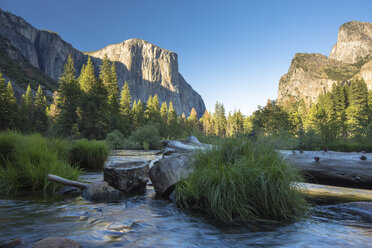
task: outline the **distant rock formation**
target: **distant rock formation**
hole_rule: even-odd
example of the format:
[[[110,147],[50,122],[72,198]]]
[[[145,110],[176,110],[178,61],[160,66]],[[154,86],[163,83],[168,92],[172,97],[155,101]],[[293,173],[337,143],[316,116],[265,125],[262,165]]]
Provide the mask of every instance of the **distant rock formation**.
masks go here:
[[[143,40],[135,39],[131,39],[118,44],[110,45],[98,51],[85,53],[81,52],[65,41],[56,33],[50,31],[38,30],[28,23],[22,18],[0,9],[0,41],[7,45],[2,46],[4,54],[0,60],[10,59],[14,62],[23,65],[25,61],[37,69],[39,69],[37,78],[43,77],[46,80],[39,80],[41,85],[46,86],[49,94],[54,90],[58,88],[58,79],[62,72],[65,63],[69,54],[71,54],[75,62],[76,71],[79,72],[83,63],[87,61],[88,55],[92,57],[98,74],[98,68],[105,53],[109,56],[109,60],[116,61],[119,85],[121,88],[126,80],[131,91],[132,99],[136,100],[140,99],[146,102],[150,95],[158,94],[160,103],[165,101],[169,102],[172,101],[175,109],[179,115],[183,113],[188,115],[194,106],[200,116],[205,112],[205,106],[203,100],[199,94],[193,90],[178,71],[178,63],[177,54],[163,49]],[[0,68],[5,76],[24,90],[24,86],[25,82],[19,82],[15,78],[15,74],[10,70],[3,69],[0,62]]]
[[[308,106],[317,101],[319,94],[329,92],[334,84],[346,82],[356,77],[362,77],[365,81],[369,90],[372,90],[372,24],[370,23],[352,21],[344,24],[339,28],[338,40],[331,52],[329,58],[321,54],[298,53],[293,58],[288,73],[282,76],[279,82],[278,96],[277,98],[278,102],[285,105],[303,99],[306,105]]]

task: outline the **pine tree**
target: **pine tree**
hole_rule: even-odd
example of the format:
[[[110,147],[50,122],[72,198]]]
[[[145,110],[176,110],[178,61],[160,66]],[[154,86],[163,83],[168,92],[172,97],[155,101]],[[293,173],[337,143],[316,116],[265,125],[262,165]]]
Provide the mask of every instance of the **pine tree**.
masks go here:
[[[136,101],[133,103],[133,107],[131,111],[131,114],[133,122],[133,129],[137,129],[137,128],[142,126],[144,123],[144,106],[141,100],[138,100],[137,104]]]
[[[202,125],[203,133],[208,136],[210,135],[214,135],[215,133],[215,131],[213,125],[212,116],[206,109],[200,121]]]
[[[219,136],[224,137],[226,133],[226,128],[227,122],[225,114],[225,110],[224,105],[217,102],[216,101],[215,108],[215,113],[213,114],[213,118],[216,126],[215,133],[215,134]]]
[[[106,53],[103,59],[102,64],[100,67],[100,80],[102,81],[105,88],[107,92],[108,102],[110,106],[110,111],[112,115],[116,115],[118,113],[119,107],[119,100],[118,102],[119,94],[119,89],[117,79],[116,68],[115,63],[110,63],[110,62]]]
[[[350,87],[349,106],[346,111],[347,117],[347,121],[349,128],[350,133],[352,137],[355,137],[359,139],[363,137],[367,134],[369,123],[368,97],[368,90],[366,85],[363,79],[357,79],[352,82]]]
[[[91,61],[90,56],[88,59],[87,65],[83,66],[79,79],[79,83],[83,91],[78,110],[77,109],[79,120],[79,129],[82,134],[87,138],[92,139],[104,139],[108,130],[109,126],[109,109],[107,101],[107,92],[101,80],[97,80],[95,76],[94,67]]]
[[[40,85],[39,86],[37,92],[35,96],[34,106],[33,113],[33,121],[34,129],[38,132],[42,133],[46,131],[48,122],[47,114],[46,113],[47,105],[46,98],[44,94]]]
[[[22,97],[20,108],[20,113],[22,117],[21,124],[22,122],[21,130],[24,132],[30,132],[34,131],[33,124],[33,97],[31,88],[29,83],[26,92],[26,94],[23,94]]]
[[[177,122],[178,117],[176,112],[173,106],[172,100],[171,102],[170,100],[168,111],[168,133],[171,137],[176,138],[180,131],[179,129],[178,120]]]
[[[153,98],[150,94],[146,107],[145,114],[145,115],[148,122],[154,122],[152,123],[159,122],[160,122],[161,119],[160,114],[160,109],[159,102],[157,94],[155,94]]]
[[[16,129],[19,125],[20,118],[18,105],[15,97],[14,94],[13,88],[10,81],[9,80],[6,90],[6,99],[7,105],[9,109],[9,121],[8,128],[12,129]]]
[[[56,115],[53,117],[55,120],[55,130],[58,135],[66,136],[73,135],[74,133],[73,127],[77,125],[78,119],[77,113],[77,109],[79,105],[79,100],[82,93],[81,92],[80,86],[75,76],[75,72],[74,63],[71,54],[68,57],[68,58],[64,67],[64,70],[59,80],[60,85],[54,102],[51,107],[51,111],[50,116]]]
[[[165,102],[163,102],[161,106],[160,113],[163,123],[165,123],[166,124],[168,120],[168,110],[167,103]]]
[[[9,124],[9,108],[7,102],[7,94],[6,90],[5,81],[0,72],[0,130],[3,130],[8,128]]]
[[[188,125],[190,129],[190,131],[195,130],[197,130],[199,125],[197,114],[197,112],[195,108],[192,108],[190,114],[190,115],[187,120]]]
[[[129,87],[126,81],[121,91],[120,108],[120,116],[122,120],[123,126],[122,131],[126,136],[130,134],[131,132],[131,126],[132,122],[131,113],[131,97]]]

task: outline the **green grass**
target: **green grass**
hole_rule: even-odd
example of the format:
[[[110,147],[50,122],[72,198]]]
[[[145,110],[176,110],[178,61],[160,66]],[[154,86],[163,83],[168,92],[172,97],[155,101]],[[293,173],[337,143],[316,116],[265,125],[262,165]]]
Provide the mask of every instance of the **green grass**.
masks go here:
[[[176,201],[179,206],[186,209],[193,209],[209,213],[219,220],[225,223],[240,222],[246,222],[252,220],[266,220],[291,221],[300,218],[306,213],[308,206],[306,201],[301,193],[291,186],[291,182],[298,182],[303,180],[298,171],[284,163],[279,154],[267,144],[255,143],[243,138],[225,138],[211,150],[201,151],[196,154],[194,163],[195,171],[187,178],[180,181],[176,186]]]
[[[36,134],[30,135],[22,135],[13,131],[8,131],[0,134],[0,194],[10,194],[22,191],[34,191],[55,192],[62,185],[53,183],[46,179],[47,174],[54,174],[72,180],[77,180],[80,174],[80,170],[69,165],[64,154],[59,153],[66,148],[62,141],[55,140],[51,142],[40,135]]]
[[[109,154],[108,148],[105,142],[101,141],[81,139],[74,142],[72,146],[69,151],[68,159],[71,164],[76,165],[82,168],[87,169],[102,169],[107,158]]]

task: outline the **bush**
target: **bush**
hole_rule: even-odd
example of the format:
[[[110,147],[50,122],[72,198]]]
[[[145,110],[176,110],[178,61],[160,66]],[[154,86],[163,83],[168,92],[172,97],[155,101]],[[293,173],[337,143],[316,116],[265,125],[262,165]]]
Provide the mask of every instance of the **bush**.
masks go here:
[[[116,129],[108,134],[107,135],[105,141],[109,148],[112,149],[123,149],[124,147],[124,140],[125,140],[124,136],[120,131]]]
[[[195,156],[194,166],[195,170],[189,177],[180,181],[176,186],[176,202],[181,208],[200,210],[212,214],[219,220],[226,223],[254,220],[270,220],[287,221],[294,220],[304,215],[308,206],[302,194],[291,183],[303,181],[297,170],[283,162],[281,156],[272,148],[266,144],[260,143],[254,143],[244,138],[232,138],[223,140],[212,149],[198,152]]]
[[[145,125],[147,126],[140,127],[132,133],[125,145],[128,146],[126,145],[130,144],[134,146],[130,148],[131,147],[124,147],[127,149],[137,149],[135,147],[139,147],[140,145],[140,149],[145,149],[145,148],[153,150],[159,149],[163,148],[162,147],[160,140],[161,138],[159,133],[157,129],[152,125]]]
[[[72,180],[77,180],[80,174],[80,170],[69,165],[65,159],[60,158],[66,155],[59,154],[62,151],[66,151],[68,146],[62,147],[65,143],[58,141],[50,141],[37,134],[25,136],[15,132],[8,131],[0,134],[0,162],[2,165],[0,168],[0,193],[5,194],[16,193],[20,191],[36,191],[55,192],[62,185],[51,182],[46,178],[47,174],[54,174]]]
[[[76,141],[72,146],[69,152],[68,161],[69,159],[70,164],[80,166],[78,167],[89,169],[102,169],[107,158],[109,154],[109,152],[105,142],[101,141],[81,139]]]

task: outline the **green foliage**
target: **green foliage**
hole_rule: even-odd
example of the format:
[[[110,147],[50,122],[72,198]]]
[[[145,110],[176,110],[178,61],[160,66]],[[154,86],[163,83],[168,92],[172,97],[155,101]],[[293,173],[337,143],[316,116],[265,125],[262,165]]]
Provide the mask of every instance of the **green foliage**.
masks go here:
[[[71,55],[69,55],[63,71],[62,75],[59,80],[60,85],[58,90],[58,94],[56,98],[54,103],[55,113],[56,117],[55,130],[57,135],[66,136],[74,135],[73,129],[76,124],[78,120],[77,110],[79,105],[79,99],[82,93],[79,84],[76,79],[75,74],[75,70],[73,61]]]
[[[0,165],[0,194],[7,194],[16,193],[22,191],[34,191],[55,192],[61,185],[53,183],[46,179],[47,174],[54,174],[72,180],[77,180],[80,174],[80,170],[69,165],[65,159],[65,154],[59,153],[66,151],[66,143],[57,142],[55,141],[51,142],[37,134],[25,136],[15,132],[0,133]]]
[[[31,132],[33,129],[33,102],[34,102],[32,93],[30,85],[28,85],[27,89],[26,94],[23,94],[22,97],[20,108],[21,115],[22,117],[21,121],[22,125],[21,130],[24,132]]]
[[[91,140],[89,141],[85,139],[81,139],[74,142],[70,149],[69,154],[68,161],[69,159],[70,164],[79,166],[79,167],[87,169],[102,169],[107,158],[109,153],[106,143],[102,141]]]
[[[47,105],[46,98],[42,89],[41,89],[41,88],[40,84],[36,93],[35,98],[33,112],[33,126],[36,131],[40,133],[44,133],[46,130],[48,124],[48,120],[46,111],[47,109]]]
[[[117,129],[107,134],[105,141],[109,148],[112,149],[122,149],[124,146],[124,142],[125,138],[123,134],[118,130]]]
[[[5,85],[5,81],[0,72],[0,130],[13,129],[15,129],[19,123],[19,117],[20,119],[18,108],[11,83],[9,82],[6,88]]]
[[[295,169],[285,163],[278,153],[266,144],[253,143],[246,139],[240,138],[225,138],[220,143],[209,150],[201,151],[195,155],[195,170],[189,177],[182,180],[176,185],[176,201],[180,207],[205,211],[224,223],[239,222],[246,222],[252,220],[268,220],[291,221],[303,216],[307,209],[307,204],[304,198],[292,183],[302,181],[301,177]]]
[[[147,148],[148,149],[154,150],[162,148],[160,141],[161,138],[158,130],[153,125],[149,124],[139,128],[133,132],[129,138],[125,143],[125,148],[128,149],[139,149],[137,148],[143,149]],[[130,148],[129,145],[133,145]]]

